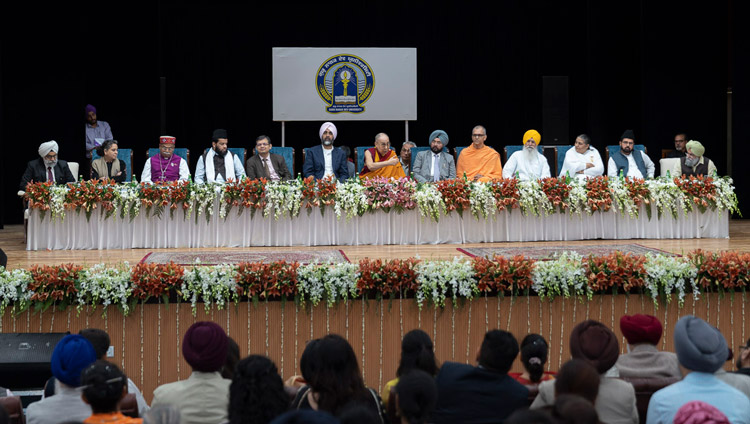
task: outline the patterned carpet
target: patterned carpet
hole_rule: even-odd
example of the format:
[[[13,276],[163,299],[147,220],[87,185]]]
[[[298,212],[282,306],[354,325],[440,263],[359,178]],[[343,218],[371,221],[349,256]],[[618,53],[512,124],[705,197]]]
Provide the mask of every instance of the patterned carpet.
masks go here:
[[[552,259],[557,255],[567,251],[569,252],[573,251],[585,257],[592,255],[597,256],[605,256],[613,253],[617,251],[639,255],[644,255],[648,252],[672,256],[680,256],[658,249],[650,248],[637,244],[602,244],[600,245],[549,246],[530,246],[508,247],[482,248],[458,248],[457,250],[469,256],[473,257],[477,256],[490,258],[496,255],[507,257],[512,257],[518,255],[522,255],[528,258],[543,260]]]
[[[211,252],[150,252],[142,259],[140,263],[167,263],[171,262],[182,265],[194,265],[198,263],[202,265],[235,264],[246,262],[267,262],[284,261],[306,264],[316,262],[329,262],[333,263],[350,262],[342,250],[316,250],[307,252],[295,251],[233,251]]]

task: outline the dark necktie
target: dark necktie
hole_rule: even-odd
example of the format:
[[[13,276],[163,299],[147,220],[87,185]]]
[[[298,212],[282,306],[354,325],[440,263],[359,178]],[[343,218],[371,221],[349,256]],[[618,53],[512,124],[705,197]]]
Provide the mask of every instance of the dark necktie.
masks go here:
[[[263,165],[265,176],[265,177],[270,179],[270,174],[267,162],[268,159],[266,158],[267,159],[263,159]]]
[[[48,182],[53,182],[54,184],[54,179],[51,166],[50,168],[49,166],[47,169],[47,174]]]

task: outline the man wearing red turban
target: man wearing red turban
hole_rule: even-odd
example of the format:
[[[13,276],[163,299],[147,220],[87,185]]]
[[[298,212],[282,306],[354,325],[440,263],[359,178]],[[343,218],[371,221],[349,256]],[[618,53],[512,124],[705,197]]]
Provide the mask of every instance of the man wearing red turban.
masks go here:
[[[656,317],[650,315],[636,314],[631,316],[627,315],[622,316],[620,320],[620,328],[628,343],[628,353],[619,356],[616,366],[619,372],[619,376],[628,378],[633,377],[651,378],[664,377],[674,377],[681,378],[677,357],[675,353],[660,351],[656,348],[662,336],[662,325]]]

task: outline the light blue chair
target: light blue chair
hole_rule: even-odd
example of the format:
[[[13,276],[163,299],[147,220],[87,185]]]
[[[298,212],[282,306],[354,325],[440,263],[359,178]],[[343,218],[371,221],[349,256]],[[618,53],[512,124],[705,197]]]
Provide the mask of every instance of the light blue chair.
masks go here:
[[[118,149],[118,159],[123,161],[126,166],[126,175],[125,182],[131,182],[132,171],[133,153],[132,149]],[[100,157],[94,149],[92,152],[92,162]],[[93,174],[90,174],[89,177],[90,179]],[[90,170],[93,172],[93,169]]]
[[[557,152],[557,175],[560,176],[560,173],[568,150],[575,146],[569,145],[563,145],[561,146],[556,146]]]
[[[355,157],[355,163],[357,167],[356,169],[356,173],[358,176],[364,166],[364,157],[365,151],[375,146],[357,146],[354,153]],[[393,151],[395,151],[394,147],[389,148]]]

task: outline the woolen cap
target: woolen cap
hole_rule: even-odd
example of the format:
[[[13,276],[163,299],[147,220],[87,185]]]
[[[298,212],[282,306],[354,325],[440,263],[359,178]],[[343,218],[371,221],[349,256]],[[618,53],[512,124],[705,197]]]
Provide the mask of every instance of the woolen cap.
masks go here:
[[[631,316],[627,315],[622,316],[620,320],[620,327],[622,332],[629,344],[648,343],[654,345],[658,343],[662,335],[663,329],[662,325],[656,317],[651,315],[636,314]]]
[[[213,322],[205,321],[201,321],[193,324],[187,331],[184,337],[182,348],[183,354],[186,360],[195,371],[208,372],[212,372],[217,371],[222,368],[227,358],[228,344],[228,338],[222,327]]]
[[[449,138],[446,132],[438,129],[432,132],[429,137],[428,144],[432,142],[435,138],[439,138],[444,146],[447,146],[449,143]]]
[[[710,325],[705,321],[690,314],[681,318],[677,323],[674,330],[674,344],[679,363],[689,370],[708,373],[713,373],[719,369],[728,358],[728,347],[725,339],[718,329]]]
[[[596,368],[601,375],[614,366],[619,356],[619,344],[617,340],[617,336],[607,327],[598,321],[590,320],[586,320],[577,325],[571,332],[570,341],[570,348],[572,357],[576,359],[581,359],[586,361]]]

